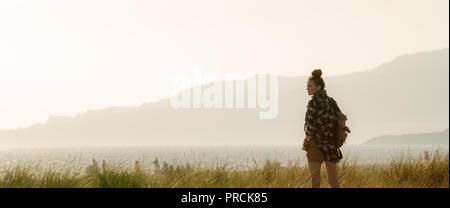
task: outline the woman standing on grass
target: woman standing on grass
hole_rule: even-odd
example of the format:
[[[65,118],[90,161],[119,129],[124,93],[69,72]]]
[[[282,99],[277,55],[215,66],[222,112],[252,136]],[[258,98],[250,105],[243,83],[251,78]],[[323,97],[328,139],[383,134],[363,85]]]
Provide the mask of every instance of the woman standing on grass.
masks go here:
[[[323,72],[319,69],[315,69],[312,73],[308,80],[307,87],[308,94],[312,95],[312,99],[308,102],[307,111],[305,117],[305,131],[306,137],[304,140],[302,149],[307,152],[307,157],[311,180],[312,180],[312,188],[320,188],[321,177],[320,172],[323,161],[325,164],[327,175],[329,185],[333,188],[339,188],[336,164],[342,159],[342,155],[336,142],[334,135],[335,130],[336,112],[341,110],[334,104],[335,100],[327,95],[324,81],[321,76]]]

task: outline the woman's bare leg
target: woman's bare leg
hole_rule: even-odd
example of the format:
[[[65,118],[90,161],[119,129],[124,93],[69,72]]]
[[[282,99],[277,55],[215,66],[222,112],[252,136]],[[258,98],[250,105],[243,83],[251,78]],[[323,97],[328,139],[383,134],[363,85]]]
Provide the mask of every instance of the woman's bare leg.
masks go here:
[[[309,162],[308,160],[308,163],[310,174],[312,185],[311,187],[314,188],[320,188],[321,177],[320,172],[322,163],[313,162]]]
[[[336,163],[325,161],[325,165],[326,169],[328,182],[331,188],[339,188],[338,178],[337,173],[337,168]]]

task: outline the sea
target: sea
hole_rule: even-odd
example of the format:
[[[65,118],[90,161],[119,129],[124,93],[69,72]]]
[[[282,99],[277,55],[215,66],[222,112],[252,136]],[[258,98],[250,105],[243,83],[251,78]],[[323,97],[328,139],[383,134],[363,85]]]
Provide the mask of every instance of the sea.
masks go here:
[[[141,166],[151,169],[155,167],[155,161],[162,165],[165,162],[170,165],[185,165],[189,164],[191,167],[214,168],[220,167],[242,169],[258,167],[262,167],[267,160],[274,162],[279,162],[281,166],[288,166],[293,164],[306,165],[306,152],[302,151],[300,146],[129,146],[125,147],[75,147],[29,148],[0,148],[0,167],[5,168],[17,166],[59,169],[66,167],[73,167],[82,168],[88,166],[95,159],[100,166],[104,160],[106,164],[111,164],[125,168],[132,168],[137,159]],[[346,145],[341,149],[344,156],[343,161],[353,163],[360,165],[389,163],[393,161],[399,161],[422,160],[427,151],[430,159],[439,156],[445,156],[449,151],[449,146],[424,145],[410,146],[360,145]]]

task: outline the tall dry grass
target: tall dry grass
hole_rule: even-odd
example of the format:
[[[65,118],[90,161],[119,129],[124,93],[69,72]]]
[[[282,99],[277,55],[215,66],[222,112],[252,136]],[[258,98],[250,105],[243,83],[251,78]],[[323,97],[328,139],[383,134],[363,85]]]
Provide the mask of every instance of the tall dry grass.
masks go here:
[[[252,188],[256,187],[265,188],[305,188],[310,187],[309,172],[306,165],[297,162],[289,167],[283,167],[278,161],[268,161],[263,165],[248,166],[243,169],[237,169],[230,165],[218,165],[213,168],[194,167],[189,164],[169,164],[163,161],[161,167],[159,161],[154,162],[154,167],[144,167],[128,168],[120,164],[116,165],[110,164],[95,171],[87,173],[81,168],[68,165],[61,167],[55,167],[38,164],[17,165],[0,168],[0,188],[21,188],[25,187],[40,188],[150,188],[196,188],[200,187],[209,188]],[[449,187],[449,153],[444,156],[436,155],[428,163],[421,158],[402,157],[395,159],[386,164],[360,165],[354,160],[344,160],[338,164],[338,175],[341,186],[347,188],[377,188],[381,187],[394,188],[422,188]],[[322,187],[328,187],[325,172],[322,170]]]

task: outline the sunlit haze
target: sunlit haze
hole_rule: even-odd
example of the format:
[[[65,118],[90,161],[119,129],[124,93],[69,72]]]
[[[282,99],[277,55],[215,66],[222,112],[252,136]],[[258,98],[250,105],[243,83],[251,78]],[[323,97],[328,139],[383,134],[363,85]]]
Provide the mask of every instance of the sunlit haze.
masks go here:
[[[201,64],[204,71],[217,73],[223,75],[231,73],[276,73],[287,76],[306,76],[315,68],[322,68],[325,77],[369,70],[404,54],[441,49],[449,47],[449,0],[342,0],[338,1],[332,0],[228,0],[224,1],[198,0],[164,0],[159,1],[131,0],[116,1],[104,0],[6,0],[0,3],[0,129],[24,127],[37,123],[45,123],[50,115],[75,115],[90,109],[96,109],[114,106],[136,106],[169,96],[170,79],[180,72],[191,73],[196,64]],[[298,83],[302,88],[306,83]]]

